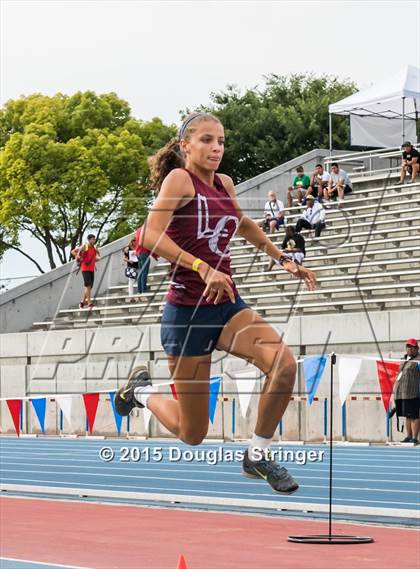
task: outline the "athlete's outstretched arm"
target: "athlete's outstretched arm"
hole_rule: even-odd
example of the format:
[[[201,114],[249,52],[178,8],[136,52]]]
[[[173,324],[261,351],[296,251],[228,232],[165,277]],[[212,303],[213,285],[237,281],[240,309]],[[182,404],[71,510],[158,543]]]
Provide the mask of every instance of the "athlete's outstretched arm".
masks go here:
[[[185,205],[194,198],[195,193],[188,174],[183,169],[175,169],[168,174],[163,183],[158,196],[144,224],[144,230],[141,235],[142,245],[153,252],[171,262],[191,270],[195,257],[178,246],[165,232],[170,223],[175,210]],[[203,261],[198,268],[198,273],[207,286],[203,294],[208,302],[212,301],[217,304],[221,299],[226,291],[231,301],[236,302],[232,287],[232,281],[229,275],[216,270]]]
[[[307,268],[297,264],[292,261],[283,254],[282,250],[277,247],[268,237],[264,232],[253,220],[243,213],[236,196],[235,188],[232,179],[225,175],[219,175],[223,182],[225,188],[232,199],[240,219],[239,228],[238,226],[237,234],[243,237],[250,243],[254,245],[257,249],[261,250],[274,259],[281,262],[283,268],[294,276],[305,280],[305,283],[309,290],[314,290],[316,287],[316,278],[315,273]]]

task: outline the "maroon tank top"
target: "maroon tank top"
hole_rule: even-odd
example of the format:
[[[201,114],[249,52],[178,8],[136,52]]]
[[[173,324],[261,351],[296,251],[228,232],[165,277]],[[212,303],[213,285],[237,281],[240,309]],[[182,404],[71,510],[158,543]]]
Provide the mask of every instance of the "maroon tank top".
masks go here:
[[[166,233],[177,245],[194,256],[203,260],[213,268],[231,276],[229,242],[236,231],[239,223],[239,218],[231,198],[224,188],[220,178],[215,174],[213,188],[201,181],[195,174],[186,170],[190,175],[195,191],[195,197],[186,205],[176,210]],[[172,263],[170,273],[170,284],[167,299],[170,303],[180,305],[209,305],[202,295],[205,289],[206,285],[197,272]],[[231,302],[226,291],[220,302]],[[238,294],[235,285],[232,287],[236,298]]]

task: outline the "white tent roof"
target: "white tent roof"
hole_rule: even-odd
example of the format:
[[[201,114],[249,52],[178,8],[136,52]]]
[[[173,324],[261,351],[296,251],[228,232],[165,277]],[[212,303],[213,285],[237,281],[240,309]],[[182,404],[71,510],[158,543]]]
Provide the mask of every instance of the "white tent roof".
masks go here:
[[[405,117],[415,119],[420,111],[420,69],[412,65],[408,65],[397,74],[382,81],[363,91],[358,92],[344,99],[333,104],[329,105],[329,113],[345,115],[353,114],[360,115],[373,115],[391,118],[395,118],[403,115],[403,98],[404,100],[404,113]]]

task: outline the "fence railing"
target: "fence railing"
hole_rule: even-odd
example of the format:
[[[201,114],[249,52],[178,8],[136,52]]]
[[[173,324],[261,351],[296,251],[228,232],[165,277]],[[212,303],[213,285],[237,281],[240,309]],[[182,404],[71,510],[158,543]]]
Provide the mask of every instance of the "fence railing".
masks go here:
[[[398,170],[401,161],[402,151],[400,147],[390,147],[381,149],[349,153],[338,155],[329,156],[324,159],[324,164],[327,170],[332,163],[337,162],[340,164],[358,164],[353,169],[353,175],[356,173],[362,176],[366,174],[372,175],[392,172]],[[389,160],[389,164],[388,168],[373,169],[373,163],[378,160]],[[420,144],[413,144],[413,148],[420,149]],[[398,163],[394,165],[393,160]]]

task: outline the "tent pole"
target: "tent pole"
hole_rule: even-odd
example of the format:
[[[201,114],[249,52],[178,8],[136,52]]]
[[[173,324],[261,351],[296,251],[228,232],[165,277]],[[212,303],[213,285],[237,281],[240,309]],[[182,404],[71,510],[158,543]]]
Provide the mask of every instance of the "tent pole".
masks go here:
[[[405,141],[405,97],[403,97],[402,100],[402,143],[406,142]]]
[[[329,113],[329,144],[330,158],[332,154],[332,115],[333,114]]]

